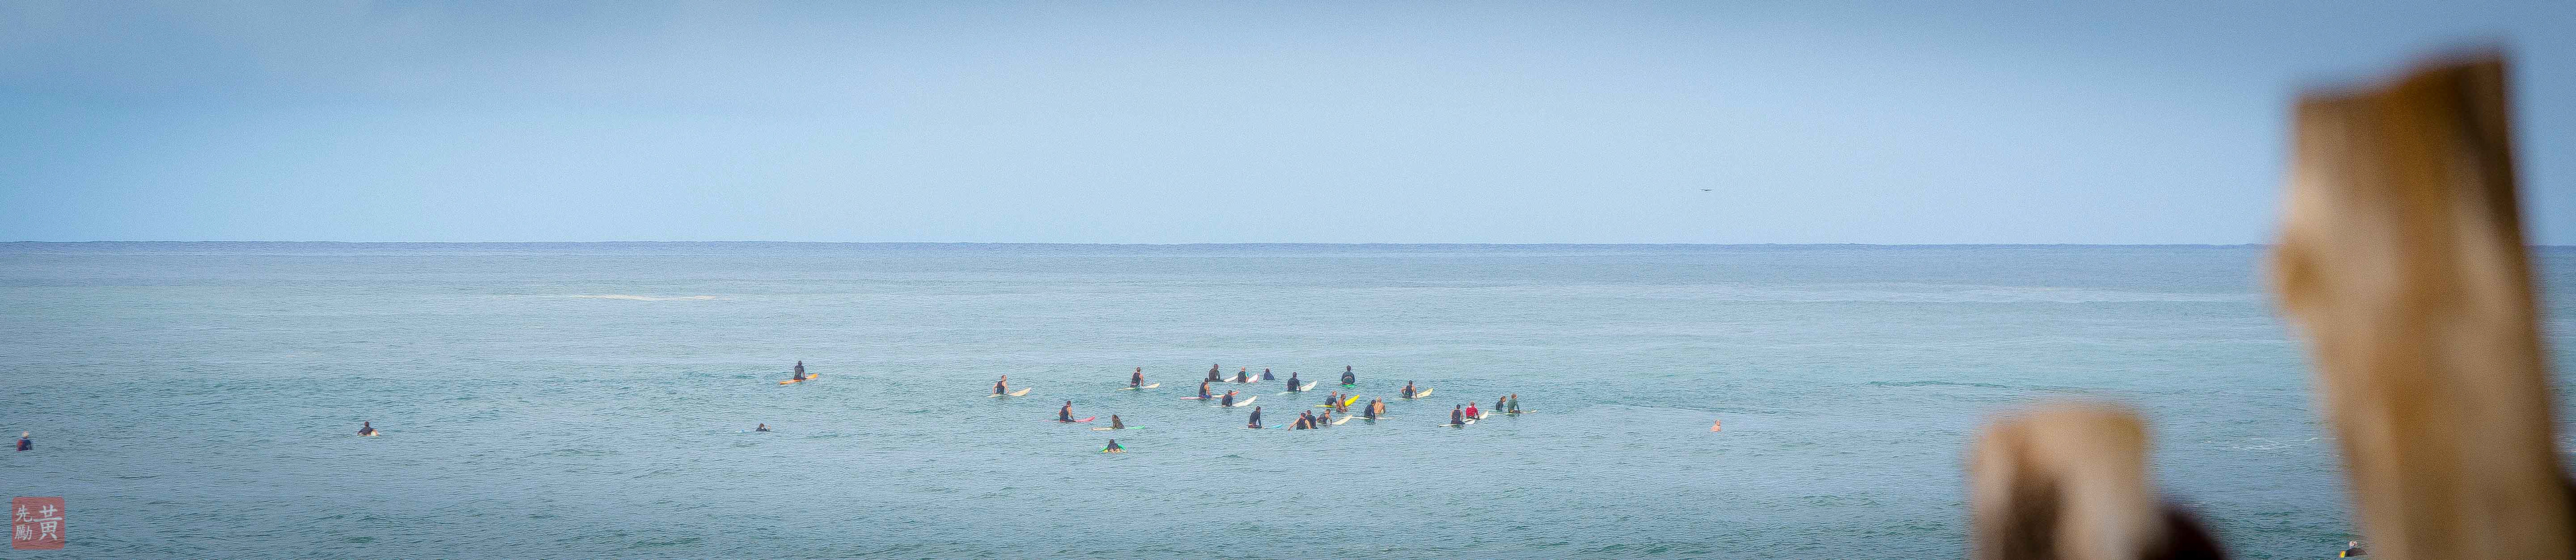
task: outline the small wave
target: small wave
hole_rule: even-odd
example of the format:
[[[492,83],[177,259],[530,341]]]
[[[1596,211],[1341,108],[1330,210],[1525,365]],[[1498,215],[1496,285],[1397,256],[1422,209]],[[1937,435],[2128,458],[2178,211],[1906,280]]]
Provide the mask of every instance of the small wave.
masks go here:
[[[1865,385],[1885,387],[1943,386],[1954,387],[1967,387],[2007,389],[2012,387],[2004,385],[1984,383],[1929,380],[1918,380],[1914,381],[1871,381]]]
[[[575,298],[608,299],[639,301],[668,301],[691,300],[709,300],[720,299],[716,296],[708,296],[704,295],[694,296],[664,297],[618,294],[585,294],[566,296]]]

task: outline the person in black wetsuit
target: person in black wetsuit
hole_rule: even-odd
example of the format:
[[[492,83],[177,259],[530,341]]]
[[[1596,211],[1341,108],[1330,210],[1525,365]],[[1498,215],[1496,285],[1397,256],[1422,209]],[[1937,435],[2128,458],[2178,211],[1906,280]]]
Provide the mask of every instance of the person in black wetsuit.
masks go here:
[[[1205,381],[1210,382],[1223,382],[1220,372],[1220,364],[1212,364],[1211,368],[1206,375]]]
[[[377,431],[371,427],[371,421],[362,421],[362,426],[358,431],[358,435],[364,436],[373,434]]]
[[[1265,381],[1270,380],[1274,380],[1271,370],[1269,368],[1265,368],[1264,372],[1259,379]]]
[[[1103,450],[1104,452],[1115,453],[1122,453],[1125,451],[1123,447],[1118,444],[1114,439],[1110,439]]]
[[[1356,385],[1356,378],[1350,367],[1346,365],[1345,370],[1341,377],[1341,385]]]
[[[993,394],[998,395],[1007,394],[1007,376],[1003,375],[994,385]]]
[[[792,379],[800,381],[809,378],[801,361],[800,360],[795,363]]]
[[[1408,399],[1414,398],[1416,391],[1413,381],[1408,381],[1404,387],[1400,390],[1400,397]]]
[[[1313,418],[1311,412],[1303,412],[1301,411],[1298,418],[1293,424],[1292,429],[1297,430],[1311,429]]]
[[[1123,423],[1118,415],[1113,414],[1110,426],[1111,429],[1124,429]]]
[[[1233,406],[1235,391],[1229,390],[1228,392],[1222,395],[1220,406],[1229,407]]]
[[[1059,410],[1058,422],[1072,422],[1073,420],[1070,415],[1071,400],[1067,400]]]
[[[1291,375],[1287,380],[1288,391],[1294,392],[1302,390],[1299,388],[1301,384],[1295,371]]]
[[[1198,398],[1203,399],[1210,398],[1211,396],[1209,389],[1209,382],[1203,381],[1198,388]]]
[[[1463,425],[1463,407],[1453,406],[1453,410],[1451,416],[1451,420],[1450,424],[1454,426]]]
[[[764,424],[766,423],[762,423],[757,425],[755,431],[758,432],[770,432],[771,430]]]
[[[1262,428],[1260,421],[1262,412],[1261,407],[1256,406],[1254,410],[1251,411],[1247,425],[1248,428]]]
[[[27,451],[32,450],[32,441],[30,438],[30,432],[22,432],[22,436],[16,441],[15,451]]]
[[[1364,408],[1363,417],[1369,420],[1376,420],[1382,412],[1384,405],[1380,399],[1372,399],[1372,402]]]
[[[1233,382],[1238,383],[1247,383],[1252,381],[1247,368],[1239,368],[1238,374],[1233,378]]]
[[[1137,367],[1131,375],[1130,387],[1133,388],[1141,386],[1142,382],[1141,367]]]

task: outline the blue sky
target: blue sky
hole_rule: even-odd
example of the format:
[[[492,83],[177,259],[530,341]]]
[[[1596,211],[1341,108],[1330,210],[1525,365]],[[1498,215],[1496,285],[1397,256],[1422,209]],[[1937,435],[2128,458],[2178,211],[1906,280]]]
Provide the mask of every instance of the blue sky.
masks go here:
[[[0,129],[0,240],[278,240],[433,241],[741,240],[1079,242],[2241,243],[2268,241],[2276,220],[2287,107],[2298,90],[2397,69],[2431,50],[2492,39],[2513,54],[2526,209],[2537,243],[2576,244],[2576,3],[2540,2],[1526,3],[1478,2],[613,3],[0,2]]]

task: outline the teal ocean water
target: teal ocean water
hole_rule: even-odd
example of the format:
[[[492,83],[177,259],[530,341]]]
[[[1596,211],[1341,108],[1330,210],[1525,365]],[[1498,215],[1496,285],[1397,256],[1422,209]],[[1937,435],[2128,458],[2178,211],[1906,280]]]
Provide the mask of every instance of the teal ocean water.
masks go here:
[[[37,451],[0,454],[0,494],[68,498],[70,550],[77,557],[662,558],[992,557],[997,558],[1954,558],[1963,556],[1962,448],[1983,414],[2035,399],[2078,396],[2133,402],[2153,416],[2159,479],[2244,558],[2325,558],[2352,531],[2297,345],[2260,291],[2257,247],[1487,246],[1323,245],[1129,246],[742,244],[506,244],[0,243],[0,432],[34,431]],[[1212,363],[1325,379],[1352,365],[1372,398],[1410,381],[1438,390],[1428,402],[1394,401],[1389,420],[1308,431],[1242,429],[1246,412],[1179,399]],[[2554,353],[2567,364],[2570,278],[2576,252],[2550,248],[2543,257]],[[1535,413],[1437,429],[1451,405],[1512,393]],[[1115,433],[1131,454],[1098,454],[1108,433],[1048,421],[1066,399],[1080,416],[1117,414],[1141,429]],[[1245,385],[1275,425],[1322,398]],[[1000,374],[1034,391],[1016,400],[983,396]],[[1137,366],[1162,390],[1115,391]],[[798,359],[822,378],[777,386]],[[359,421],[374,420],[384,437],[354,437]]]

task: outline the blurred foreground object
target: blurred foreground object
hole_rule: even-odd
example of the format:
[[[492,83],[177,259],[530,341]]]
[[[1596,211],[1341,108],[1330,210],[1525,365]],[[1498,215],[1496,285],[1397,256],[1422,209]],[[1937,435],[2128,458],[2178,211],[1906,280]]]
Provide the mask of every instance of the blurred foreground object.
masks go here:
[[[2429,64],[2387,84],[2308,94],[2299,102],[2285,226],[2272,258],[2273,285],[2287,314],[2312,344],[2318,402],[2338,442],[2361,530],[2373,557],[2418,560],[2576,559],[2576,520],[2556,455],[2527,251],[2520,228],[2501,56],[2484,53]],[[2162,504],[2147,476],[2144,421],[2115,404],[2049,404],[1994,419],[1977,436],[1969,457],[1970,553],[1978,560],[2215,558],[2218,549],[2191,519]]]
[[[2360,527],[2375,557],[2399,559],[2563,559],[2576,557],[2569,500],[2557,460],[2527,250],[2520,225],[2502,59],[2490,53],[2428,65],[2384,86],[2309,93],[2298,104],[2286,223],[2273,255],[2272,280],[2285,311],[2311,343],[2319,405],[2336,435]]]

